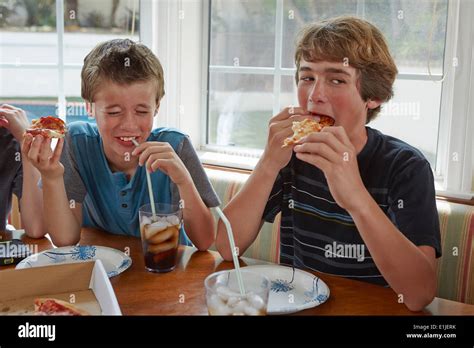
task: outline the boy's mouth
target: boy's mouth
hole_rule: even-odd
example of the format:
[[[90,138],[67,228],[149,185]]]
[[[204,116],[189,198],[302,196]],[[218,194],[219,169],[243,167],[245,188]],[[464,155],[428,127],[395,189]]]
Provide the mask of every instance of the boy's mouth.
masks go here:
[[[117,142],[123,146],[129,147],[133,147],[134,145],[132,141],[133,140],[138,141],[139,137],[137,136],[120,136],[118,137],[114,137],[114,140],[115,138]]]
[[[334,119],[335,118],[326,114],[318,113],[310,111],[308,111],[312,117],[314,117],[318,118],[318,122],[319,121],[321,116],[327,117],[333,120],[335,124],[336,120]]]

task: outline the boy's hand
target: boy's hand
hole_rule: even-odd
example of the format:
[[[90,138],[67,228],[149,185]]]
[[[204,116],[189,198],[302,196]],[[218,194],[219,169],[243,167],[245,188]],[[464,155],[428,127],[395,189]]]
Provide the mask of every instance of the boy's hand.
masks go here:
[[[339,206],[350,212],[353,209],[360,205],[362,196],[367,192],[360,175],[357,159],[357,154],[355,148],[350,141],[343,127],[325,127],[320,133],[313,133],[300,140],[299,144],[294,147],[297,158],[321,169],[324,173],[331,193]]]
[[[192,179],[187,169],[170,144],[166,142],[146,142],[141,144],[133,150],[132,155],[135,156],[139,156],[139,165],[141,166],[146,165],[146,170],[153,172],[157,170],[160,170],[170,177],[171,180],[178,186],[192,182]]]
[[[29,123],[26,114],[22,109],[6,104],[2,104],[0,107],[0,127],[4,127],[8,129],[16,139],[19,142],[21,142],[25,131],[29,126]]]
[[[26,160],[36,167],[41,174],[43,179],[50,180],[63,176],[64,172],[64,167],[59,161],[63,147],[64,142],[64,138],[59,138],[54,153],[51,148],[51,138],[44,138],[40,135],[34,137],[30,134],[25,134],[21,148],[23,160]]]
[[[266,166],[273,171],[278,171],[288,164],[292,155],[292,147],[290,146],[282,148],[285,139],[293,135],[292,126],[294,121],[301,121],[306,118],[310,117],[310,114],[304,109],[300,107],[287,107],[278,114],[270,119],[269,124],[269,133],[267,143],[262,158]]]

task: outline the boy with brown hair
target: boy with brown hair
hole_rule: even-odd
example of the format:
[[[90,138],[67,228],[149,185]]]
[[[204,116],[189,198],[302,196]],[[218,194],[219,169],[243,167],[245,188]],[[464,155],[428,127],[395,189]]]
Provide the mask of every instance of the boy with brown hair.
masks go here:
[[[246,184],[224,210],[234,228],[236,245],[241,253],[251,245],[264,221],[273,222],[276,215],[281,211],[280,240],[280,262],[294,266],[371,282],[393,288],[410,310],[420,310],[431,302],[436,292],[435,258],[441,255],[439,224],[436,206],[433,175],[429,163],[418,150],[400,140],[366,126],[379,112],[381,104],[393,96],[392,86],[398,72],[381,32],[367,21],[353,17],[340,17],[309,25],[300,32],[295,53],[297,90],[299,106],[287,108],[270,120],[268,140],[263,155]],[[293,121],[328,116],[335,120],[335,126],[323,128],[322,132],[309,134],[293,146],[282,148],[284,139],[291,136]],[[225,259],[232,259],[223,225],[219,222],[217,248]]]
[[[145,45],[126,39],[116,39],[97,45],[85,58],[82,70],[82,97],[87,103],[89,113],[96,119],[97,125],[84,122],[76,122],[69,125],[65,141],[61,138],[53,153],[50,148],[51,140],[40,137],[24,150],[28,154],[28,158],[41,173],[44,199],[45,223],[55,245],[70,245],[79,242],[81,226],[98,228],[116,234],[139,236],[138,209],[149,202],[149,197],[147,189],[146,170],[150,171],[155,203],[178,203],[181,198],[184,202],[183,215],[185,233],[181,230],[180,243],[189,244],[187,235],[198,249],[205,250],[214,242],[214,221],[209,207],[217,206],[219,201],[210,184],[188,137],[176,129],[166,128],[153,129],[153,121],[164,93],[163,70],[157,57]],[[139,142],[136,148],[133,141]]]

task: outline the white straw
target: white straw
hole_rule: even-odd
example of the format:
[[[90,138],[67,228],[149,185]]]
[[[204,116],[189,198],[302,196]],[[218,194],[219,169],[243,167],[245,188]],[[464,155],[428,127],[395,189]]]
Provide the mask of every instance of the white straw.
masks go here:
[[[155,205],[152,187],[151,179],[150,174],[146,168],[146,165],[145,167],[146,177],[147,179],[148,189],[151,207],[153,218],[154,223],[157,220],[156,215]],[[135,146],[139,146],[139,143],[134,139],[132,139],[132,141]]]
[[[235,243],[232,230],[230,223],[227,218],[219,207],[215,207],[215,209],[222,220],[223,221],[226,228],[227,233],[232,254],[233,258],[233,261],[237,277],[238,284],[241,295],[245,295],[245,290],[239,263],[238,258],[236,252]]]

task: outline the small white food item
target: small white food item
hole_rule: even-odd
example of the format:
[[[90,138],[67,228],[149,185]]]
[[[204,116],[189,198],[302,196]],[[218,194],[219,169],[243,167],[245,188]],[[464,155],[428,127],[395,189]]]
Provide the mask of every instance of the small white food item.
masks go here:
[[[170,215],[166,217],[166,219],[167,223],[171,226],[178,225],[180,224],[180,220],[178,216],[174,215]]]
[[[230,314],[230,312],[225,302],[221,300],[221,299],[218,295],[214,294],[213,293],[208,300],[208,306],[211,310],[212,307],[212,314],[215,315],[226,315]]]
[[[240,294],[231,290],[227,287],[223,286],[221,286],[216,289],[217,296],[218,295],[223,301],[227,302],[230,297],[239,297],[240,295]]]
[[[220,286],[216,287],[216,293],[211,295],[208,299],[208,303],[209,313],[213,315],[259,315],[266,314],[266,305],[264,300],[257,294],[250,292],[244,295],[230,289],[226,286]]]
[[[244,299],[245,300],[240,300],[232,309],[234,313],[244,312],[245,308],[247,308],[249,306],[248,302]]]
[[[145,237],[146,239],[150,239],[152,237],[157,233],[164,230],[168,227],[168,223],[162,221],[158,221],[145,226]]]
[[[246,306],[244,310],[244,312],[246,315],[255,316],[260,315],[259,310],[251,306]]]
[[[254,293],[250,294],[249,294],[247,298],[250,303],[251,306],[256,309],[259,310],[263,309],[265,306],[265,304],[262,298],[256,294],[252,294]]]
[[[146,216],[142,216],[141,219],[141,226],[143,227],[152,223],[151,219]]]
[[[235,307],[240,300],[240,297],[236,297],[232,296],[233,297],[229,297],[227,301],[227,305],[231,307]]]

